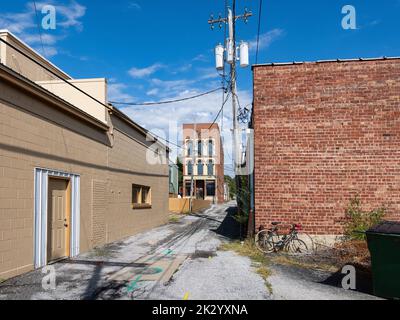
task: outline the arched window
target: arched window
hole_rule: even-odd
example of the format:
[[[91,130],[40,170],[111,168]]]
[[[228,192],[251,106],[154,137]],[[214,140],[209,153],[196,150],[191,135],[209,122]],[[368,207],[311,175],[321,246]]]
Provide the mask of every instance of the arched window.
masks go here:
[[[209,176],[213,176],[214,174],[214,165],[212,160],[209,160],[208,165],[207,163],[207,168],[208,174]]]
[[[188,141],[187,144],[187,156],[190,156],[188,157],[192,156],[193,147],[193,143],[192,141]]]
[[[192,161],[188,161],[187,166],[187,175],[192,175],[193,173],[193,163]]]
[[[213,141],[211,138],[208,142],[208,154],[209,156],[213,156],[214,154],[214,148]]]
[[[201,176],[204,175],[204,166],[202,161],[200,160],[199,159],[197,166],[197,175]]]
[[[203,147],[202,142],[200,139],[198,142],[198,156],[202,156],[203,151]]]

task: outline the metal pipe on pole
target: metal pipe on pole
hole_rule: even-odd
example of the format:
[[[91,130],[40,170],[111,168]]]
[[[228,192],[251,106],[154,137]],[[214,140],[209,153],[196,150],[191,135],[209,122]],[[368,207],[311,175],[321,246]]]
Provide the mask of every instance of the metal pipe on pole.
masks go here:
[[[197,128],[197,124],[195,120],[194,123],[194,127],[192,144],[193,160],[192,164],[191,181],[190,203],[190,207],[189,209],[190,213],[193,213],[193,203],[194,183],[194,171],[196,164],[196,156],[197,150],[196,146]]]

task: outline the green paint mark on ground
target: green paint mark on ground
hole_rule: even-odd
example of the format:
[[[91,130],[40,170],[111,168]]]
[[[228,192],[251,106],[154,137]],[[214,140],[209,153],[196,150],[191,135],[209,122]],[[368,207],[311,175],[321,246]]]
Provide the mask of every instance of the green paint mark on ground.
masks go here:
[[[154,267],[149,269],[153,271],[153,274],[158,274],[163,272],[164,270],[163,268],[159,267]]]
[[[137,276],[135,280],[130,283],[127,288],[127,292],[131,293],[132,292],[135,290],[136,290],[138,282],[139,282],[142,277],[142,275],[138,275],[140,276]]]

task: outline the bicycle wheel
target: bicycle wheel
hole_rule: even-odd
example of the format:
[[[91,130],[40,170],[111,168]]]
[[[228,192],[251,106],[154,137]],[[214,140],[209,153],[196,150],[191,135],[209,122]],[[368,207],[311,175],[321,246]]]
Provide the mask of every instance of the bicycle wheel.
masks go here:
[[[308,248],[305,242],[299,239],[294,239],[290,241],[286,247],[286,251],[292,254],[299,254],[306,253],[308,252]]]
[[[274,244],[271,238],[271,232],[268,230],[261,230],[255,237],[255,244],[258,250],[259,250],[264,253],[270,253],[274,251]]]
[[[314,240],[311,236],[306,233],[299,233],[298,236],[298,238],[306,243],[309,252],[313,252],[316,251]]]

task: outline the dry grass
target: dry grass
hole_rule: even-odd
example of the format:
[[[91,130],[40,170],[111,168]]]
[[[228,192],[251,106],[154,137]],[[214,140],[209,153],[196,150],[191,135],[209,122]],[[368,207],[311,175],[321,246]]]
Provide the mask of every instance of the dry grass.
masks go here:
[[[311,261],[301,261],[301,260],[291,256],[285,255],[276,255],[271,258],[272,262],[279,264],[293,266],[306,269],[311,269],[327,271],[332,272],[336,272],[338,268],[334,265],[330,264]]]
[[[271,284],[267,280],[271,275],[271,270],[267,267],[269,263],[269,259],[261,252],[257,249],[253,241],[247,240],[243,242],[231,242],[223,244],[219,249],[225,251],[233,251],[242,256],[249,257],[256,265],[256,271],[263,279],[268,290],[272,295],[272,288]]]
[[[178,223],[180,221],[181,217],[177,215],[172,214],[172,215],[169,216],[169,223]]]
[[[349,263],[361,266],[366,269],[370,269],[370,254],[367,243],[366,241],[358,240],[353,240],[351,241],[345,241],[338,244],[335,247],[338,253],[337,254],[338,260],[340,264],[347,264]]]
[[[332,247],[326,247],[322,248],[309,255],[302,255],[296,256],[281,254],[271,255],[271,262],[284,265],[289,265],[301,268],[319,270],[331,272],[335,272],[344,266],[350,264],[356,266],[361,270],[369,271],[370,267],[370,256],[367,245],[365,241],[351,240],[353,241],[347,241],[341,242]]]
[[[236,242],[231,242],[223,244],[220,248],[220,250],[227,251],[233,251],[239,254],[240,255],[249,257],[252,261],[264,264],[268,264],[268,260],[264,254],[257,249],[253,241],[249,240],[247,240],[243,242],[234,241]]]

